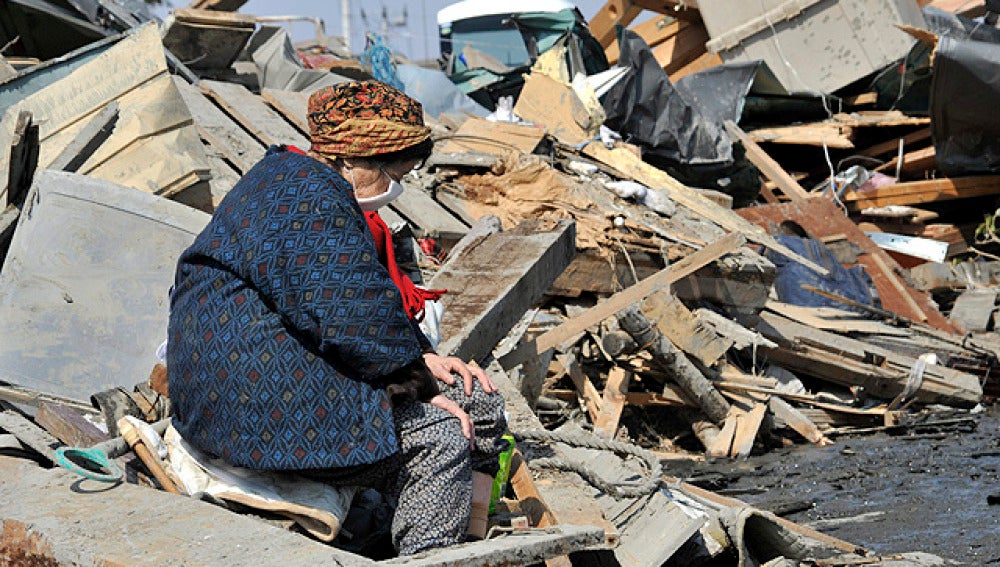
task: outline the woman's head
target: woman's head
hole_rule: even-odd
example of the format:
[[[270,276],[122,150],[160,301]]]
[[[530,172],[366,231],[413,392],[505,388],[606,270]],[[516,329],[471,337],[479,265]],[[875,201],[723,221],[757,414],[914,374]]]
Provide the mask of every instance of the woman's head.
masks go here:
[[[430,139],[431,130],[424,124],[422,105],[401,91],[378,81],[361,81],[343,83],[321,89],[311,95],[308,105],[308,117],[312,150],[329,159],[359,158],[386,163],[401,161],[427,159],[433,144]]]
[[[399,90],[378,81],[360,81],[343,83],[318,90],[309,98],[308,115],[312,153],[334,165],[351,180],[359,197],[368,197],[385,192],[391,181],[398,181],[410,170],[421,165],[429,156],[433,147],[429,128],[424,125],[422,105]]]

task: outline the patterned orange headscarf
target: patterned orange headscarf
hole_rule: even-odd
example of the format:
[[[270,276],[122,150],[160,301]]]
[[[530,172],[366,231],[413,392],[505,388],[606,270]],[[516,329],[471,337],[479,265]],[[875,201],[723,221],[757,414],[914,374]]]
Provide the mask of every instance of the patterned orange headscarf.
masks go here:
[[[331,157],[370,157],[403,150],[430,139],[431,130],[424,125],[422,104],[397,89],[377,81],[346,82],[321,89],[312,94],[308,103],[308,118],[312,150]]]

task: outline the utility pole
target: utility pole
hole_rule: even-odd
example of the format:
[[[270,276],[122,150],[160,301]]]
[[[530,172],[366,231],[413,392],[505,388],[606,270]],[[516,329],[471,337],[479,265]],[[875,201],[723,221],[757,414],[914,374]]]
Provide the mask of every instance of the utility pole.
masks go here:
[[[351,37],[350,14],[350,0],[341,0],[341,9],[342,33],[347,51],[352,53],[351,46]]]

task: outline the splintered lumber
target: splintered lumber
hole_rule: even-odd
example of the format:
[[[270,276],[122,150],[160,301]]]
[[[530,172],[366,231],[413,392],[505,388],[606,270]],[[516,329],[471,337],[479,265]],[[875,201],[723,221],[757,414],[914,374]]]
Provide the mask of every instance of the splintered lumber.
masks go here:
[[[695,9],[691,9],[697,4],[691,0],[609,0],[588,23],[593,35],[604,48],[608,49],[616,40],[615,30],[618,25],[626,27],[644,10],[648,10],[659,13],[669,15],[678,19],[689,19],[696,20],[700,19],[700,13]]]
[[[654,322],[657,329],[682,351],[696,359],[706,366],[711,366],[721,359],[733,344],[733,341],[721,337],[710,327],[692,314],[669,290],[661,289],[649,295],[641,305],[642,312],[650,320]]]
[[[308,114],[308,107],[309,93],[267,88],[263,88],[261,96],[264,100],[294,125],[305,135],[309,135]]]
[[[710,419],[717,423],[722,423],[729,411],[729,404],[704,375],[665,337],[653,326],[637,307],[631,306],[621,311],[618,316],[621,327],[633,337],[638,344],[645,345],[646,349],[690,398],[695,401]]]
[[[668,174],[642,161],[640,157],[622,148],[606,149],[602,143],[589,143],[584,149],[584,154],[621,172],[634,180],[647,186],[664,190],[672,200],[689,209],[694,213],[716,224],[729,232],[740,233],[748,240],[762,245],[802,264],[820,274],[827,275],[827,270],[785,247],[763,230],[742,218],[733,211],[719,206],[702,195],[677,181]]]
[[[743,144],[747,153],[747,157],[754,165],[758,167],[765,176],[776,184],[789,199],[796,200],[809,198],[810,194],[754,141],[733,122],[728,120],[723,123],[727,131],[732,137]]]
[[[627,402],[627,397],[631,373],[616,365],[610,370],[603,394],[601,411],[594,424],[594,431],[597,436],[607,439],[613,439],[617,431],[622,412]]]
[[[48,166],[48,168],[72,172],[77,171],[83,164],[111,134],[119,114],[119,105],[116,101],[112,101],[93,117],[88,122],[77,134],[76,136]]]
[[[787,426],[794,430],[804,438],[813,443],[821,446],[828,445],[832,443],[807,416],[778,396],[771,396],[768,402],[769,407],[773,415]]]
[[[893,399],[905,390],[910,378],[910,372],[916,363],[915,359],[860,341],[815,329],[769,312],[763,312],[758,330],[779,344],[779,348],[767,350],[769,359],[787,369],[846,386],[863,386],[870,395],[885,399]],[[938,365],[927,365],[919,387],[913,396],[921,403],[937,403],[959,407],[973,407],[982,399],[982,389],[977,376]]]
[[[214,104],[196,87],[179,78],[175,78],[174,83],[193,118],[200,136],[226,160],[234,165],[238,172],[245,173],[264,157],[265,152],[262,144],[251,136]]]
[[[0,429],[14,436],[25,445],[36,451],[51,462],[56,463],[55,451],[61,444],[59,440],[17,412],[12,410],[0,411]]]
[[[568,221],[548,222],[529,219],[508,231],[488,235],[476,246],[466,248],[460,255],[449,260],[427,285],[432,289],[450,289],[457,293],[446,294],[442,300],[445,310],[441,326],[442,341],[438,348],[439,352],[474,360],[483,360],[526,311],[542,298],[547,289],[570,262],[575,252],[575,224]]]
[[[756,129],[748,133],[749,138],[758,143],[768,143],[792,145],[802,145],[820,147],[824,146],[837,149],[853,149],[854,145],[851,139],[854,130],[849,126],[834,122],[818,122],[807,124],[762,128]]]
[[[574,385],[578,397],[583,400],[585,408],[590,418],[592,423],[596,423],[601,412],[602,408],[602,398],[600,394],[589,378],[585,375],[576,358],[572,353],[559,354],[556,358],[566,371]]]
[[[710,458],[727,457],[731,452],[738,422],[741,416],[746,412],[737,406],[730,406],[723,422],[721,430],[718,433],[706,446],[706,455]]]
[[[762,423],[768,406],[766,396],[763,400],[749,399],[752,403],[752,407],[743,414],[739,416],[730,453],[730,457],[738,459],[746,459],[750,454]]]
[[[530,356],[535,356],[551,348],[556,348],[585,330],[637,302],[654,292],[692,274],[699,269],[743,245],[745,241],[742,235],[734,233],[725,236],[674,264],[622,291],[553,329],[543,334],[504,357],[502,361],[505,368],[513,368]]]
[[[244,86],[239,84],[208,80],[204,80],[199,83],[202,92],[214,100],[231,116],[235,119],[257,139],[268,146],[286,144],[305,149],[310,146],[307,138]]]
[[[848,209],[855,212],[866,208],[893,205],[911,205],[1000,194],[1000,176],[975,176],[958,178],[944,178],[898,183],[885,187],[859,193],[852,190],[845,193],[843,200]]]

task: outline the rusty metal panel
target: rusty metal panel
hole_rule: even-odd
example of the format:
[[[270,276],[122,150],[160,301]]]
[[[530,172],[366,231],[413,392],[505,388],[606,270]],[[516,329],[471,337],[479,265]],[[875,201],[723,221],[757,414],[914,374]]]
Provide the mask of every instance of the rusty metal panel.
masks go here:
[[[775,204],[746,208],[736,211],[742,217],[764,228],[771,234],[805,234],[812,238],[826,242],[839,237],[851,242],[860,249],[856,263],[843,263],[846,268],[862,264],[874,283],[885,309],[908,319],[926,323],[936,328],[950,332],[961,332],[940,313],[928,294],[912,287],[902,276],[902,268],[869,238],[829,200],[824,198],[812,198],[791,203]]]

